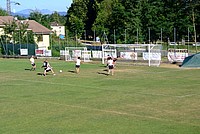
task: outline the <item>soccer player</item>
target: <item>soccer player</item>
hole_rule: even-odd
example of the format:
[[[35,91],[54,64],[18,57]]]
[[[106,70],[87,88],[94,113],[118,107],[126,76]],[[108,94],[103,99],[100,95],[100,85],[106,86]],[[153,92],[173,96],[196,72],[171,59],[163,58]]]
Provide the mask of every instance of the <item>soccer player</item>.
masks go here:
[[[32,67],[31,67],[30,71],[34,70],[34,72],[36,68],[35,59],[34,61],[34,56],[31,56],[30,60],[31,64]]]
[[[108,66],[109,71],[108,69],[108,76],[111,72],[111,75],[114,75],[114,62],[112,58],[110,57],[109,57],[107,62]]]
[[[47,59],[43,62],[43,66],[42,67],[44,68],[44,72],[43,75],[46,76],[47,72],[52,72],[54,76],[55,74],[51,66],[47,60]]]
[[[75,67],[77,75],[80,71],[80,68],[81,60],[79,56],[76,60]]]

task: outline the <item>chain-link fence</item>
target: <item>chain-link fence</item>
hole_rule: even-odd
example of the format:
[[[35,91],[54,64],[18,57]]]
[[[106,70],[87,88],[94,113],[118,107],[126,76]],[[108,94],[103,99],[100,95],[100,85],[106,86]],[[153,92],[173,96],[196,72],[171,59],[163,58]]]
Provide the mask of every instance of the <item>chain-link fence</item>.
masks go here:
[[[27,49],[27,55],[35,55],[35,49],[37,49],[37,45],[33,44],[1,44],[0,49],[0,54],[3,55],[11,56],[11,55],[15,56],[19,56],[21,55],[21,51],[19,50],[23,49]]]

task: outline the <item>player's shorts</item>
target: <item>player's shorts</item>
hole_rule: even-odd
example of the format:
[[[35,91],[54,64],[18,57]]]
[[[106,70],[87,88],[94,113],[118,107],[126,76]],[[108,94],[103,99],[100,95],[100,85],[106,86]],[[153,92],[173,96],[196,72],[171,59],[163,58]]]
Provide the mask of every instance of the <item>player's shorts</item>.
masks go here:
[[[80,68],[80,65],[77,65],[74,67],[79,68]]]
[[[35,66],[35,63],[30,64],[33,66]]]
[[[46,70],[46,72],[48,72],[52,70],[52,69],[48,67],[44,70]]]
[[[113,69],[115,67],[113,65],[109,65],[108,67],[109,69]]]

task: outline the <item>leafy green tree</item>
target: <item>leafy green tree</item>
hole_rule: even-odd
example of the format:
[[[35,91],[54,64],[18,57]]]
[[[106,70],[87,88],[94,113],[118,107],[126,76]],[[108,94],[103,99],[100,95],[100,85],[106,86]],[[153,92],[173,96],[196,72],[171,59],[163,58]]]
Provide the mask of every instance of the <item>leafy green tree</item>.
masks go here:
[[[0,16],[8,16],[8,13],[6,12],[7,11],[1,8],[0,9]]]
[[[162,24],[161,24],[164,20],[165,18],[162,11],[163,6],[163,2],[158,0],[153,1],[149,0],[143,0],[139,2],[142,5],[140,19],[142,24],[141,28],[142,34],[144,38],[144,42],[148,43],[153,42],[160,38],[159,36],[161,32]]]
[[[103,37],[105,31],[105,34],[110,34],[108,33],[116,28],[112,28],[111,31],[109,27],[111,25],[110,21],[112,20],[110,18],[112,14],[112,7],[114,2],[111,0],[105,0],[101,2],[97,5],[97,16],[94,23],[93,24],[92,30],[95,31],[97,37],[98,36],[102,38],[102,40],[104,40]]]
[[[80,38],[83,32],[84,32],[85,26],[86,24],[85,23],[87,19],[87,6],[88,0],[74,0],[74,1],[71,5],[71,6],[68,11],[67,15],[67,19],[66,24],[69,31],[69,34],[72,36]]]
[[[141,42],[143,37],[142,38],[141,29],[141,19],[140,21],[141,12],[142,4],[141,6],[140,0],[137,0],[133,1],[129,0],[123,1],[123,0],[121,1],[125,8],[126,20],[125,18],[126,23],[125,23],[126,25],[125,30],[126,28],[126,36],[127,40],[126,43],[134,43]]]
[[[17,21],[13,21],[9,23],[5,23],[5,27],[4,28],[5,34],[7,37],[8,42],[15,44],[27,44],[27,42],[33,44],[35,44],[33,32],[32,34],[32,31],[27,30],[28,28],[28,24],[27,22]]]
[[[60,24],[65,25],[66,21],[66,16],[62,16],[57,12],[56,11],[49,16],[50,20],[50,22],[56,22]]]
[[[95,31],[96,36],[102,36],[104,32],[106,33],[109,41],[117,43],[127,43],[144,42],[148,43],[149,41],[154,43],[161,39],[167,42],[169,38],[171,42],[172,40],[179,41],[187,38],[189,27],[190,33],[190,37],[198,37],[195,39],[200,40],[200,2],[196,0],[133,0],[74,0],[68,12],[66,25],[71,33],[77,32],[81,37],[81,32],[84,33],[84,30],[91,30]]]
[[[36,10],[36,11],[31,12],[28,19],[37,21],[39,23],[44,26],[48,28],[50,28],[50,17],[49,16],[51,15],[46,14],[48,15],[44,15],[40,12]]]
[[[55,12],[50,15],[50,18],[51,22],[55,22],[60,23],[60,14],[59,16],[58,12],[55,11]]]

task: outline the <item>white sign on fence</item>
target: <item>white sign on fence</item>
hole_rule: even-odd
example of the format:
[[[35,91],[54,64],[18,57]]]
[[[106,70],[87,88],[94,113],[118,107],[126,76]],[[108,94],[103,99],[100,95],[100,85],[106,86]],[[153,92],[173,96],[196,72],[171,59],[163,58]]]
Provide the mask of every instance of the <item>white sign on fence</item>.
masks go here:
[[[161,53],[150,53],[150,56],[148,52],[143,52],[143,59],[145,60],[161,60]],[[151,59],[149,59],[149,58],[150,58]]]
[[[188,58],[188,50],[186,49],[169,49],[168,52],[168,60],[171,62],[183,62],[183,61],[187,56]]]
[[[120,58],[125,59],[133,60],[137,60],[137,52],[120,52]]]
[[[92,57],[95,58],[102,58],[102,51],[92,51]]]
[[[28,55],[28,49],[20,49],[20,55],[25,55],[23,56]]]
[[[36,49],[35,52],[36,56],[48,56],[48,57],[52,56],[51,50],[41,49]]]

